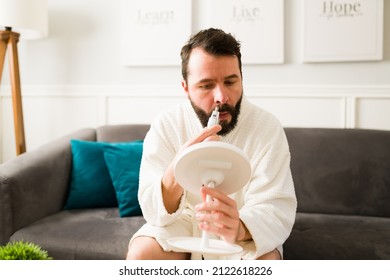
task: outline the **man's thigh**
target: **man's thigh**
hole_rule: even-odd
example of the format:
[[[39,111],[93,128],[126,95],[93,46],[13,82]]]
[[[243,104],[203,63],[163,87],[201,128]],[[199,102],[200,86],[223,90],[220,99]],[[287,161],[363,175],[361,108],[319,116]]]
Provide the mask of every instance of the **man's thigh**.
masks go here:
[[[194,226],[195,226],[190,218],[184,215],[178,219],[173,223],[169,225],[161,227],[152,225],[147,223],[140,228],[133,236],[130,241],[130,246],[134,239],[141,236],[148,237],[155,239],[164,251],[172,251],[171,247],[167,241],[169,238],[180,237],[189,237],[193,236],[193,230]]]

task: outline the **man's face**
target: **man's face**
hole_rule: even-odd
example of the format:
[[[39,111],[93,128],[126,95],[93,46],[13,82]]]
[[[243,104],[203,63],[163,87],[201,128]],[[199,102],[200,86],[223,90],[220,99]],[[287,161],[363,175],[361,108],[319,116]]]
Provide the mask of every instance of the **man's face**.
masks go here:
[[[213,56],[208,54],[200,48],[196,48],[192,50],[188,66],[188,73],[187,84],[184,80],[182,83],[183,88],[202,124],[205,127],[210,116],[215,107],[219,106],[219,119],[222,129],[219,135],[226,135],[234,128],[237,122],[241,103],[243,90],[242,85],[242,80],[237,57],[233,56]]]

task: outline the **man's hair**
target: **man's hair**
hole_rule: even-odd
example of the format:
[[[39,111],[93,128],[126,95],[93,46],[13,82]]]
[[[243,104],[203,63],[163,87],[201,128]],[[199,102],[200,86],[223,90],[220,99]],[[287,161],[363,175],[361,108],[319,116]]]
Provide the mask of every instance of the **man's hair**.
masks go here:
[[[240,43],[230,34],[226,33],[223,30],[212,28],[203,30],[192,36],[188,41],[181,49],[182,69],[182,74],[183,78],[187,83],[188,73],[188,64],[190,56],[192,49],[199,47],[203,49],[207,53],[214,56],[236,56],[238,60],[240,73],[242,77],[242,68],[240,47]]]

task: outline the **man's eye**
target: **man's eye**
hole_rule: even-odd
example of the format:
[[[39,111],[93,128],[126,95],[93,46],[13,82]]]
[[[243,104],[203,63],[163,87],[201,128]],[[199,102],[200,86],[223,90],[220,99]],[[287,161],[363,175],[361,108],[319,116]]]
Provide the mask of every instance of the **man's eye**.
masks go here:
[[[235,81],[225,81],[225,85],[230,86],[234,85],[235,83]]]
[[[214,86],[211,84],[204,84],[199,87],[202,89],[210,89]]]

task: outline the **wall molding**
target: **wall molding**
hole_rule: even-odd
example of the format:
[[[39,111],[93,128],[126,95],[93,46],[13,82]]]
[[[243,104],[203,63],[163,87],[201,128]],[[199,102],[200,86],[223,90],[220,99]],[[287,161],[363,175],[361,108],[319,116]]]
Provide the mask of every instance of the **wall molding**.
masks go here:
[[[24,102],[23,107],[26,119],[31,122],[26,131],[30,131],[28,142],[29,149],[37,147],[70,131],[87,126],[98,126],[107,124],[135,122],[149,123],[158,110],[162,110],[167,106],[185,97],[180,85],[121,85],[117,86],[107,85],[27,85],[22,88],[22,94]],[[322,127],[390,129],[390,85],[248,85],[244,89],[246,96],[264,108],[273,111],[286,126],[307,127],[311,126]],[[0,134],[0,163],[13,157],[13,137],[11,95],[10,85],[0,87]],[[84,113],[86,109],[90,113],[87,119]],[[69,112],[72,112],[72,118],[67,118]],[[142,109],[143,114],[138,113]]]
[[[309,100],[322,99],[336,99],[343,103],[343,116],[342,127],[349,128],[356,128],[357,124],[358,104],[360,100],[390,99],[390,85],[254,85],[249,84],[244,86],[244,92],[249,98],[270,99],[304,99]],[[23,97],[28,99],[41,98],[92,98],[97,100],[98,108],[99,113],[97,123],[101,125],[108,124],[108,119],[109,111],[108,107],[109,101],[118,98],[180,98],[183,91],[180,84],[176,85],[149,85],[146,84],[142,85],[27,85],[22,87],[22,93]],[[11,89],[9,85],[5,85],[0,88],[0,105],[4,99],[11,98]]]
[[[24,97],[99,97],[103,96],[108,97],[178,97],[182,91],[180,84],[176,86],[174,85],[146,85],[51,85],[30,85],[22,86],[22,93]],[[243,90],[248,97],[284,97],[288,98],[292,97],[321,98],[349,97],[362,98],[390,98],[390,85],[289,85],[246,85]],[[0,97],[11,97],[11,89],[9,85],[5,85],[0,88]]]

